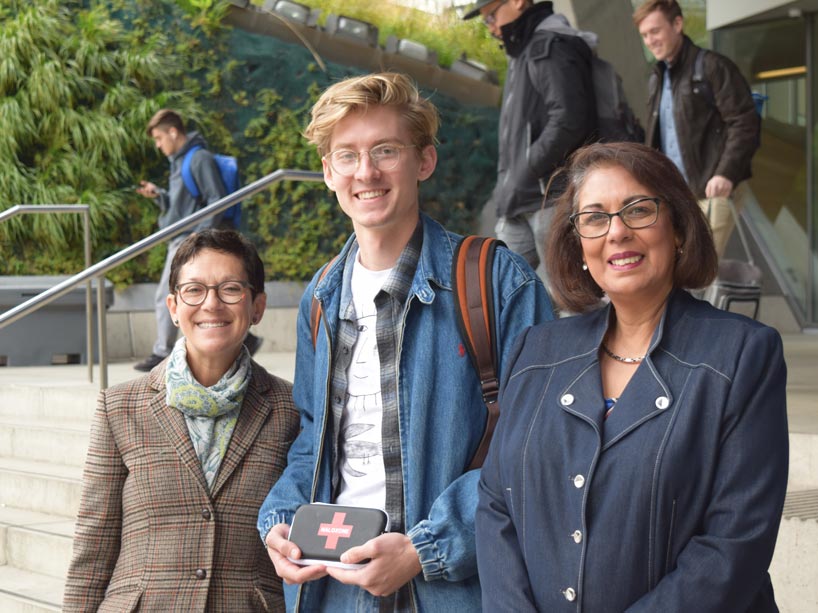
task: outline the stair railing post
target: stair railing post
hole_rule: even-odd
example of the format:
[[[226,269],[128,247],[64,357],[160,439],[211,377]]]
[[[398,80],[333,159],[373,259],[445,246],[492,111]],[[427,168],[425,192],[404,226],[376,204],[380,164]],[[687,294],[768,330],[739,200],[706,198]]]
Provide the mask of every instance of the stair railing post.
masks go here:
[[[89,383],[93,383],[93,335],[92,296],[92,283],[90,279],[86,283],[85,301],[86,319],[86,350],[88,370],[88,377]],[[83,212],[84,245],[85,265],[86,270],[91,266],[90,214],[90,210],[87,207]]]
[[[97,277],[97,316],[98,338],[100,366],[100,390],[108,388],[107,336],[106,309],[105,298],[105,273]]]

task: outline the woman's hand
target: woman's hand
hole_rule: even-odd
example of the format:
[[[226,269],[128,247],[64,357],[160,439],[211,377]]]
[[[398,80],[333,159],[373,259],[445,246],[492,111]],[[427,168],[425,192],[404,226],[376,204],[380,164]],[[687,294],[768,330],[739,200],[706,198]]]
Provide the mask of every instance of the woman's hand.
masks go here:
[[[300,584],[318,579],[327,575],[327,567],[322,565],[301,566],[292,562],[287,558],[298,559],[302,556],[299,548],[286,538],[289,534],[289,525],[282,523],[274,526],[268,533],[265,539],[268,554],[279,576],[289,585]]]

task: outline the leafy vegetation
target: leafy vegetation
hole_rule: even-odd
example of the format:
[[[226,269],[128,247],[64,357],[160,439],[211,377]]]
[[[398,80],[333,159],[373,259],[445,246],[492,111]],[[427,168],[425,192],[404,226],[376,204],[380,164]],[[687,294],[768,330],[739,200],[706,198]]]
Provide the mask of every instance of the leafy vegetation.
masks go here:
[[[0,157],[0,211],[18,203],[86,203],[91,205],[95,262],[155,231],[157,210],[152,202],[136,195],[131,187],[142,178],[166,184],[168,164],[143,131],[149,117],[162,106],[175,108],[206,136],[212,150],[237,155],[246,183],[280,168],[320,169],[320,159],[300,135],[313,102],[324,87],[357,71],[329,62],[328,73],[320,72],[304,48],[222,26],[226,5],[205,0],[111,0],[31,0],[27,3],[5,0],[0,7]],[[351,227],[324,185],[287,181],[244,202],[244,230],[258,242],[270,279],[306,279],[341,246]],[[433,179],[422,186],[425,208],[453,229],[469,231],[492,185],[496,135],[496,109],[469,109],[429,92],[442,111],[444,129],[440,137],[441,162]],[[82,269],[81,218],[71,215],[22,216],[0,225],[1,274],[69,274]],[[159,247],[116,269],[109,277],[120,285],[159,277],[165,247]]]
[[[175,106],[194,117],[204,115],[184,90],[174,88],[184,64],[168,39],[152,26],[153,10],[128,9],[132,18],[127,28],[119,18],[129,4],[46,0],[19,2],[11,0],[0,6],[0,133],[0,210],[21,203],[90,204],[95,261],[147,234],[155,228],[156,208],[133,192],[132,184],[167,164],[152,152],[152,143],[145,137],[144,127],[152,114],[162,106]],[[3,274],[39,274],[74,273],[82,268],[82,222],[78,215],[19,216],[0,225]],[[153,275],[161,268],[162,252],[158,251],[124,266],[111,276],[121,282]]]
[[[464,21],[452,10],[437,15],[387,2],[373,2],[369,0],[296,0],[301,4],[322,10],[318,20],[319,25],[324,25],[328,14],[343,15],[375,24],[379,30],[379,43],[384,46],[388,36],[393,35],[399,38],[407,38],[425,45],[437,52],[439,64],[449,66],[463,54],[486,65],[500,75],[505,75],[507,63],[505,56],[497,41],[492,38],[480,19]],[[252,0],[255,5],[262,6],[264,0]]]

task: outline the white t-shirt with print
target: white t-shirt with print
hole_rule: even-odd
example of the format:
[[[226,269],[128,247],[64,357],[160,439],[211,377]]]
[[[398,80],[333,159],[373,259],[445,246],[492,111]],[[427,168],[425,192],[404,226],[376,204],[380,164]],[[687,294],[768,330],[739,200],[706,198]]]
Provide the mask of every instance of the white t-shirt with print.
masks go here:
[[[380,364],[376,337],[377,311],[374,299],[393,270],[371,271],[366,269],[356,257],[352,273],[351,290],[358,332],[352,358],[347,371],[347,400],[343,411],[341,431],[339,435],[339,457],[340,485],[335,502],[338,504],[385,509],[385,472],[381,447],[382,439],[382,404],[380,374]]]

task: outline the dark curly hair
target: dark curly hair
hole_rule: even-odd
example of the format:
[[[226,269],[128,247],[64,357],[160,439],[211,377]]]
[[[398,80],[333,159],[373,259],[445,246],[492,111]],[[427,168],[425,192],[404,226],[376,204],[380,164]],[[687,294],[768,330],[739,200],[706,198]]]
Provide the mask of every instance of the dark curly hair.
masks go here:
[[[253,299],[257,294],[264,293],[264,267],[255,246],[241,234],[235,230],[210,228],[189,235],[180,245],[172,260],[169,281],[169,293],[174,294],[181,268],[203,250],[210,249],[232,255],[241,260],[249,281]]]

